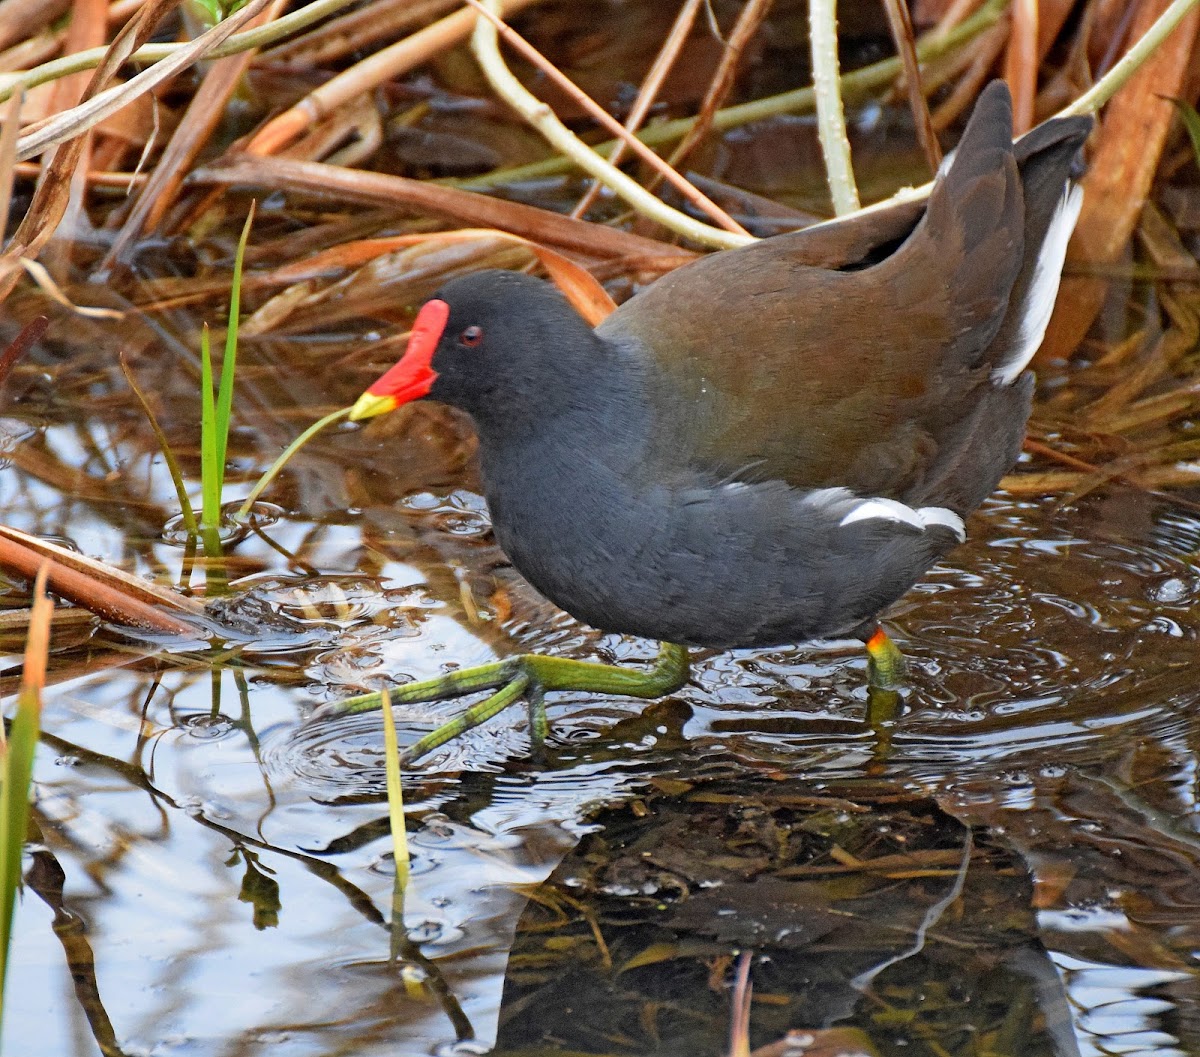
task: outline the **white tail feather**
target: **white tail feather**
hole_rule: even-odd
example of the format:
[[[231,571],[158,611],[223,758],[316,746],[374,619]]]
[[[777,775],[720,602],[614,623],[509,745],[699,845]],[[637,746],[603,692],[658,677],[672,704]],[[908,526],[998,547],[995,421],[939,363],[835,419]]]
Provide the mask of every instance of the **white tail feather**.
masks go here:
[[[992,378],[997,385],[1010,385],[1023,371],[1040,347],[1049,323],[1058,292],[1068,242],[1076,224],[1083,201],[1083,190],[1078,184],[1070,183],[1066,188],[1048,228],[1037,258],[1033,276],[1021,308],[1021,318],[1012,353],[993,371]]]

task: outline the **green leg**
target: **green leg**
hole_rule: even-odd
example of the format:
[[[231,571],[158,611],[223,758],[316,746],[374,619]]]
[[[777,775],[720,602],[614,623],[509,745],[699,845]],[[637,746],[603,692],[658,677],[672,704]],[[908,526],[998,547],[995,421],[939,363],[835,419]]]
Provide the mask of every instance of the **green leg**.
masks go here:
[[[874,754],[876,766],[882,766],[890,754],[892,732],[902,704],[900,690],[905,684],[906,666],[902,653],[882,628],[878,627],[865,643],[868,655],[868,692],[867,721],[877,740]]]
[[[530,683],[525,693],[529,716],[529,726],[531,741],[535,749],[541,750],[549,733],[549,727],[546,710],[544,689],[539,685]]]
[[[663,642],[653,666],[647,671],[562,658],[528,654],[451,673],[436,678],[405,684],[389,690],[391,704],[446,699],[484,690],[495,690],[491,696],[412,744],[402,757],[402,763],[411,763],[428,752],[489,719],[524,696],[529,701],[531,713],[531,735],[535,743],[547,734],[544,695],[548,691],[569,690],[651,699],[669,695],[682,687],[688,678],[689,662],[686,647]],[[350,714],[377,709],[381,704],[381,694],[375,693],[347,699],[324,708],[322,714]]]
[[[868,686],[882,690],[895,691],[900,689],[906,684],[906,665],[902,653],[882,628],[878,626],[865,644],[868,655]]]

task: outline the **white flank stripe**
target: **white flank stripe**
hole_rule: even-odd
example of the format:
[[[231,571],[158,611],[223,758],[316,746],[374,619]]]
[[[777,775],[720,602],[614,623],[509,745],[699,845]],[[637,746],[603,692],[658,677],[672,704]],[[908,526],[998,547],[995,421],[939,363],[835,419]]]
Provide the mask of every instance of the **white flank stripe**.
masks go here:
[[[962,518],[956,513],[948,508],[932,507],[922,507],[917,512],[922,522],[927,527],[938,525],[949,529],[954,532],[961,543],[966,537],[965,526]]]
[[[884,498],[873,498],[861,502],[842,518],[840,528],[859,521],[874,519],[883,519],[906,524],[923,531],[925,527],[917,510],[895,500]]]
[[[949,509],[937,507],[912,508],[895,500],[884,498],[873,498],[862,501],[841,519],[839,528],[862,520],[881,519],[906,524],[923,532],[934,525],[952,530],[961,542],[965,538],[965,528],[961,517]]]
[[[1082,186],[1071,183],[1067,187],[1051,221],[1039,252],[1031,283],[1027,292],[1013,350],[1004,363],[993,369],[992,378],[997,385],[1010,385],[1022,372],[1040,347],[1050,320],[1058,292],[1068,242],[1077,221],[1083,201]]]

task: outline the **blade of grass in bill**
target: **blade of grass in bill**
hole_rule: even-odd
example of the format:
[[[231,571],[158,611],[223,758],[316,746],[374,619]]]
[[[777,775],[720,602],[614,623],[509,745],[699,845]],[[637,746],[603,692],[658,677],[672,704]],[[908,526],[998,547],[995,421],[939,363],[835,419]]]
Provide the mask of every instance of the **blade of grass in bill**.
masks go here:
[[[53,603],[45,594],[46,571],[43,566],[35,581],[22,678],[9,736],[3,747],[2,778],[4,783],[0,789],[0,1016],[3,1011],[3,990],[7,971],[16,893],[21,883],[22,851],[26,833],[33,759],[40,731],[41,694],[45,681]]]
[[[385,752],[385,770],[390,824],[395,870],[393,893],[391,931],[392,936],[391,953],[393,961],[399,956],[406,936],[404,925],[404,897],[410,874],[410,859],[405,820],[397,734],[387,689],[382,692],[382,712]]]
[[[325,416],[310,426],[291,443],[260,478],[236,513],[235,519],[242,520],[248,517],[254,504],[262,493],[276,477],[290,459],[315,435],[333,423],[348,417],[353,408],[347,407]]]

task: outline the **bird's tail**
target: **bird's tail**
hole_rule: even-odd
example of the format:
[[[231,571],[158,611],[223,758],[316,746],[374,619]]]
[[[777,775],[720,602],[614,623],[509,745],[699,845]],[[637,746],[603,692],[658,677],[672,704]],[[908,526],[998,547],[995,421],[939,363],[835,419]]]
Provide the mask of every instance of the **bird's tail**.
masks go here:
[[[1025,135],[1014,147],[1024,195],[1024,257],[1010,297],[1010,306],[993,347],[1007,350],[1003,360],[994,365],[993,376],[998,384],[1008,384],[1016,379],[1029,363],[1042,342],[1056,298],[1068,242],[1082,207],[1082,190],[1076,179],[1082,174],[1081,149],[1093,125],[1091,117],[1077,116],[1049,120]]]

